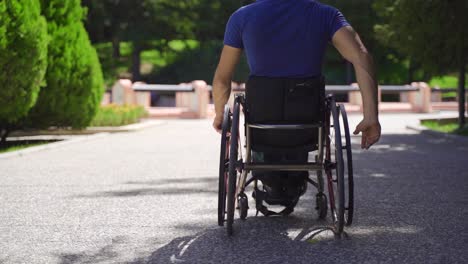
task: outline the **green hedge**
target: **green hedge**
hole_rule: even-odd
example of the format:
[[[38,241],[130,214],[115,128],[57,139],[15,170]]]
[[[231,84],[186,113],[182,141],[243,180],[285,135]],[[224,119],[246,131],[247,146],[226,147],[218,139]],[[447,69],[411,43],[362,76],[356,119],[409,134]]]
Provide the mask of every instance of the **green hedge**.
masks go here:
[[[27,114],[31,107],[35,104],[44,76],[47,65],[47,42],[48,42],[46,21],[40,14],[40,5],[38,0],[2,0],[0,5],[0,83],[2,84],[0,96],[0,128],[6,126],[7,124],[16,122]]]
[[[142,118],[147,116],[148,114],[145,109],[141,106],[125,106],[110,105],[106,106],[101,106],[97,112],[97,113],[90,125],[93,126],[118,126],[136,123]]]
[[[36,104],[31,111],[28,125],[35,127],[46,127],[51,126],[81,128],[86,127],[92,120],[99,106],[103,93],[104,86],[102,72],[96,51],[91,45],[83,23],[85,11],[80,4],[80,0],[42,0],[43,13],[47,20],[49,33],[51,40],[49,46],[48,65],[46,76],[46,86],[41,90]]]

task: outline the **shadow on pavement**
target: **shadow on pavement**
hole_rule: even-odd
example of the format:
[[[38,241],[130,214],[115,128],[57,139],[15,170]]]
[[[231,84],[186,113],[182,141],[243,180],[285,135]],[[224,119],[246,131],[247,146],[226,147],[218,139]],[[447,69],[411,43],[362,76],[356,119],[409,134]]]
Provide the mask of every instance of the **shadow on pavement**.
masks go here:
[[[424,255],[415,255],[415,250],[421,250],[418,240],[418,232],[409,232],[382,228],[376,231],[362,227],[357,234],[349,234],[346,238],[336,239],[330,231],[323,231],[311,239],[310,235],[315,234],[323,223],[312,221],[305,223],[303,219],[293,217],[283,218],[271,218],[259,217],[251,218],[244,222],[236,221],[235,227],[237,231],[233,237],[228,237],[224,228],[212,228],[194,235],[178,237],[162,247],[157,249],[149,255],[125,263],[141,264],[146,263],[269,263],[396,263],[406,262],[394,262],[394,260],[405,258],[411,263],[426,263]],[[109,263],[122,262],[117,255],[118,251],[107,246],[94,253],[68,254],[61,255],[61,263]],[[445,257],[438,257],[434,263],[442,263],[451,259]],[[404,248],[401,244],[405,244]]]
[[[199,188],[179,188],[175,187],[171,188],[164,187],[166,188],[143,188],[127,190],[119,191],[112,191],[100,192],[92,194],[86,195],[74,196],[77,198],[91,198],[114,197],[124,197],[145,196],[171,195],[177,195],[200,194],[200,193],[207,194],[217,194],[217,190],[210,190]]]
[[[188,178],[167,178],[155,180],[147,181],[130,181],[125,183],[125,184],[132,185],[154,185],[171,184],[184,183],[182,184],[191,183],[205,183],[209,184],[214,183],[218,181],[217,176],[211,176],[213,177],[208,177]]]
[[[57,254],[56,256],[59,260],[59,264],[77,264],[75,263],[83,264],[87,264],[107,262],[114,260],[119,257],[119,253],[115,247],[116,244],[120,244],[125,242],[121,236],[116,238],[112,239],[112,243],[100,249],[95,252],[68,253]]]
[[[143,258],[130,262],[135,264],[144,263],[301,263],[305,256],[304,254],[311,256],[314,254],[309,251],[312,244],[302,241],[299,235],[311,234],[321,227],[313,224],[313,220],[308,224],[304,224],[301,219],[292,217],[284,218],[277,218],[253,217],[244,222],[237,221],[235,225],[236,231],[233,237],[228,237],[224,228],[211,229],[193,236],[180,237],[173,240],[169,243],[155,251],[148,257]],[[294,227],[298,228],[296,237],[292,237],[289,230]],[[333,239],[333,233],[330,231],[323,235],[329,239]]]
[[[147,196],[170,195],[178,195],[203,194],[217,194],[217,190],[212,187],[219,180],[215,177],[204,177],[202,178],[166,178],[158,180],[131,182],[126,182],[125,185],[127,185],[124,190],[120,189],[115,191],[106,191],[76,196],[74,198],[91,198],[114,197],[124,197]],[[144,186],[146,187],[135,188],[127,187],[130,186]]]
[[[447,138],[435,138],[416,135],[384,135],[380,143],[369,151],[363,151],[354,146],[356,218],[353,226],[347,229],[347,236],[343,239],[336,239],[330,231],[315,233],[328,224],[311,218],[311,209],[299,208],[291,217],[248,217],[246,221],[235,220],[235,236],[228,237],[224,228],[213,227],[197,233],[198,219],[187,219],[186,224],[176,227],[194,235],[177,237],[165,245],[156,249],[149,255],[137,259],[130,263],[398,263],[462,263],[467,259],[466,246],[468,242],[468,207],[468,183],[467,162],[468,144]],[[204,190],[185,189],[162,190],[149,188],[124,192],[107,192],[98,194],[94,197],[127,195],[153,195],[185,193],[192,191],[198,193]],[[113,261],[114,255],[106,255],[106,247],[95,254],[85,254],[80,260],[73,262],[74,255],[62,255],[63,263],[84,263],[99,262],[102,256],[107,257],[107,261]],[[201,178],[207,187],[204,191],[212,195],[217,194],[215,178]],[[177,183],[180,179],[169,179],[169,183]],[[213,205],[213,218],[216,214],[216,205]],[[149,182],[158,185],[160,181]],[[192,183],[198,181],[191,178]]]

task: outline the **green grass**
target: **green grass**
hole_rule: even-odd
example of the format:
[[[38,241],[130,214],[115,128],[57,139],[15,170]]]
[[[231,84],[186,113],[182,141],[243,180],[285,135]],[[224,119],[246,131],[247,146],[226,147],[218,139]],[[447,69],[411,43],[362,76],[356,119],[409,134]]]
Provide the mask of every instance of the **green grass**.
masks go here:
[[[468,136],[468,127],[466,124],[463,129],[459,129],[458,126],[457,122],[452,122],[444,124],[442,124],[437,121],[422,121],[421,124],[426,127],[432,130],[441,132],[445,133],[461,135],[466,136]]]
[[[49,141],[31,141],[33,142],[27,141],[21,141],[17,142],[13,141],[7,141],[7,142],[6,146],[1,146],[0,149],[0,153],[4,153],[11,152],[27,148],[36,146],[43,145],[51,142]]]
[[[119,126],[126,125],[139,122],[140,118],[146,117],[148,114],[145,109],[141,106],[125,106],[110,105],[106,106],[101,106],[93,120],[89,126]]]
[[[435,86],[442,88],[457,88],[458,86],[458,78],[455,76],[447,75],[445,76],[436,77],[432,78],[429,82],[429,85],[432,87],[437,87]],[[465,86],[468,86],[468,79],[465,84]]]
[[[429,81],[429,85],[432,87],[440,87],[441,89],[448,88],[457,88],[458,86],[458,78],[455,76],[450,75],[446,75],[446,76],[435,77],[433,78]],[[449,92],[447,93],[443,93],[442,96],[444,98],[454,98],[457,96],[457,92]],[[467,80],[464,87],[468,87],[468,77]]]

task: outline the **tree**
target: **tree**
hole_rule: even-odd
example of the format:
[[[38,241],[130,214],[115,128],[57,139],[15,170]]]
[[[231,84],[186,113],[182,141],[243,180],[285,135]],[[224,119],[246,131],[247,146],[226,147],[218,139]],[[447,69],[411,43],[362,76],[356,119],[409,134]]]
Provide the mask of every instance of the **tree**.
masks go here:
[[[333,0],[324,0],[320,2],[326,3],[339,9],[356,30],[359,34],[363,41],[370,50],[374,50],[379,44],[376,40],[374,36],[374,32],[373,28],[374,24],[378,22],[378,18],[372,8],[372,4],[375,0],[355,0],[351,1]]]
[[[9,132],[18,120],[26,116],[31,107],[35,104],[44,76],[47,65],[47,34],[46,21],[40,14],[40,5],[38,0],[6,0],[0,2],[0,82],[2,85],[0,99],[0,132],[1,142],[4,143]]]
[[[46,75],[46,86],[41,89],[36,105],[31,110],[27,124],[36,127],[58,126],[62,127],[69,126],[76,128],[81,128],[86,126],[90,123],[96,112],[103,94],[103,79],[99,61],[96,52],[90,42],[82,21],[84,17],[84,10],[80,5],[80,0],[42,0],[43,13],[48,23],[48,30],[51,40],[49,45],[48,64]]]
[[[149,82],[168,83],[180,83],[189,82],[193,80],[212,80],[214,72],[218,63],[222,48],[222,43],[218,40],[213,41],[205,41],[201,43],[199,47],[192,49],[186,49],[178,54],[173,62],[156,73],[146,76],[145,81]],[[233,76],[233,81],[243,82],[249,77],[249,70],[246,59],[245,53],[241,58],[239,63]]]
[[[113,49],[113,58],[120,58],[120,42],[122,38],[121,33],[126,27],[125,21],[128,14],[132,9],[129,10],[124,7],[130,7],[131,2],[124,0],[125,1],[119,0],[83,0],[82,5],[88,8],[88,12],[86,22],[86,28],[93,43],[111,42]]]
[[[142,0],[138,1],[130,0],[108,0],[100,1],[87,0],[84,2],[89,9],[88,24],[88,31],[96,35],[93,39],[99,42],[104,42],[111,41],[115,44],[121,41],[128,41],[132,43],[132,63],[131,70],[134,81],[141,80],[140,67],[141,62],[140,55],[142,51],[153,48],[160,49],[171,39],[181,39],[194,37],[193,31],[195,27],[194,23],[199,15],[194,11],[199,0],[187,0],[183,1],[163,0]],[[114,52],[116,55],[116,46]]]
[[[229,18],[232,13],[243,5],[248,4],[253,1],[242,0],[238,1],[228,0],[219,0],[215,1],[211,0],[200,0],[196,6],[195,11],[198,15],[196,23],[195,33],[197,40],[203,41],[218,40],[222,40],[224,36],[225,27],[227,22]]]
[[[378,0],[373,6],[381,17],[385,19],[385,23],[376,25],[375,29],[381,42],[386,45],[394,47],[411,57],[415,61],[426,71],[433,74],[445,74],[452,71],[458,71],[459,125],[461,129],[465,124],[465,86],[466,66],[468,59],[468,30],[466,26],[468,22],[468,2],[464,0],[434,0],[430,1],[424,0]]]

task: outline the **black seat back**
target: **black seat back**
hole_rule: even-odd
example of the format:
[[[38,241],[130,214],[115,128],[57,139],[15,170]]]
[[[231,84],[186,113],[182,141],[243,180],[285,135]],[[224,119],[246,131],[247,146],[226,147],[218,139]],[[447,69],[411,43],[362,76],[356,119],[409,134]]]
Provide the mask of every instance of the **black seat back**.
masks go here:
[[[323,77],[302,79],[255,77],[250,77],[246,85],[246,123],[251,124],[321,124],[324,120],[324,113],[325,87]],[[304,150],[311,151],[317,148],[318,129],[293,130],[272,130],[252,129],[251,138],[251,145],[253,150],[260,151],[290,151]]]

